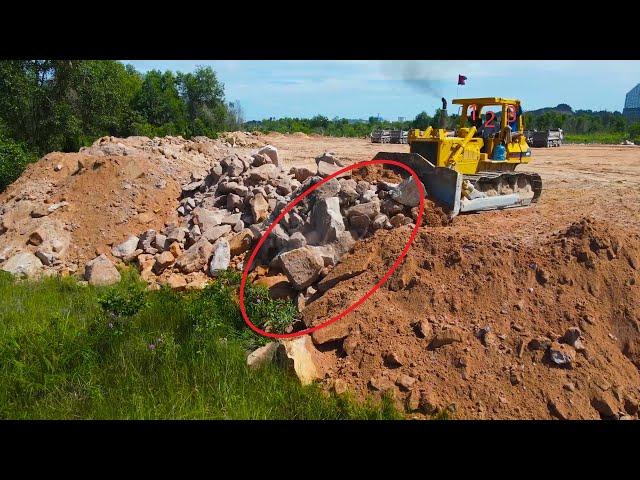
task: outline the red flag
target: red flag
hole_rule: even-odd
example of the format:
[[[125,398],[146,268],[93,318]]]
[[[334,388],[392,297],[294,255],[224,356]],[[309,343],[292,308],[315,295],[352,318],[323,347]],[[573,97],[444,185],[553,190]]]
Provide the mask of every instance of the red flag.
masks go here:
[[[467,80],[467,77],[459,74],[458,77],[458,85],[465,85],[465,81]]]

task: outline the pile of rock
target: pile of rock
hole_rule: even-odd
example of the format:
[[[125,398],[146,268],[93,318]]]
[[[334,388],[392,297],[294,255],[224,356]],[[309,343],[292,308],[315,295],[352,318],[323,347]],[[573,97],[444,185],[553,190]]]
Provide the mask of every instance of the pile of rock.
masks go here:
[[[343,166],[334,154],[327,152],[316,158],[317,168],[315,172],[307,168],[292,167],[288,172],[282,166],[276,148],[268,145],[249,156],[232,154],[213,164],[211,169],[193,172],[189,182],[183,185],[178,213],[183,221],[182,227],[171,223],[161,231],[149,230],[112,248],[112,255],[126,262],[137,261],[144,279],[152,282],[165,280],[177,288],[188,287],[193,280],[202,285],[202,272],[212,277],[230,267],[243,268],[243,256],[265,232],[282,210],[293,199]],[[351,250],[357,240],[380,228],[391,228],[412,223],[416,219],[419,191],[411,178],[398,185],[380,181],[375,184],[350,178],[350,171],[320,186],[289,212],[273,230],[261,249],[252,270],[260,264],[266,267],[252,274],[252,281],[268,274],[279,274],[289,287],[308,297],[314,290],[311,286],[319,280]],[[279,282],[266,282],[270,287]]]
[[[153,285],[166,282],[175,288],[199,287],[229,267],[242,269],[245,255],[262,236],[286,205],[309,188],[340,169],[344,164],[332,153],[326,152],[316,158],[316,170],[303,167],[284,168],[275,147],[268,145],[245,155],[234,151],[218,160],[213,159],[207,168],[194,168],[188,181],[183,185],[177,208],[178,221],[167,223],[162,229],[133,232],[123,243],[110,244],[111,252],[96,250],[96,257],[84,266],[84,277],[90,284],[101,285],[117,282],[120,277],[112,259],[137,264],[143,278]],[[269,288],[283,280],[291,294],[303,293],[308,298],[315,284],[352,249],[356,241],[381,228],[391,228],[415,222],[419,197],[417,186],[410,180],[397,184],[359,180],[351,177],[351,172],[346,172],[317,188],[284,217],[266,240],[252,269],[251,281],[266,277]],[[45,217],[53,211],[67,209],[66,202],[58,202],[41,211],[33,211],[30,216],[42,219],[40,226],[28,240],[33,252],[10,259],[12,252],[2,252],[2,269],[29,277],[46,266],[60,268],[62,255],[68,249],[70,241],[69,231]],[[114,143],[115,139],[106,138],[90,147],[100,153],[129,155],[130,145]],[[174,139],[169,138],[159,148],[169,149]]]
[[[413,223],[417,215],[419,200],[418,190],[411,179],[398,185],[380,181],[374,184],[362,180],[358,181],[346,175],[340,178],[334,178],[318,187],[292,210],[286,214],[281,222],[276,226],[260,251],[259,261],[269,266],[270,270],[283,271],[294,290],[305,291],[307,298],[315,289],[306,290],[327,274],[330,268],[336,265],[345,254],[352,250],[356,240],[363,238],[381,228],[387,229]],[[338,170],[340,164],[330,163],[324,159],[333,158],[326,154],[318,158],[318,173],[305,179],[296,194],[301,193],[320,181],[324,177]],[[274,215],[280,212],[277,208]]]
[[[334,154],[327,152],[316,158],[317,168],[315,172],[307,168],[292,167],[288,172],[282,168],[277,150],[271,146],[266,146],[250,156],[230,155],[213,165],[209,171],[194,172],[189,182],[183,186],[178,214],[184,219],[184,226],[168,225],[162,232],[148,231],[113,248],[113,255],[126,261],[136,259],[147,281],[169,269],[173,275],[186,275],[204,272],[213,277],[230,267],[243,268],[242,257],[265,232],[282,210],[293,199],[343,166]],[[260,264],[268,268],[253,273],[251,280],[258,280],[268,272],[276,280],[287,281],[289,287],[307,297],[314,292],[312,285],[319,280],[353,248],[355,241],[381,228],[391,228],[412,223],[416,219],[419,191],[411,178],[398,185],[380,181],[375,184],[350,178],[350,171],[320,186],[289,212],[273,230],[261,249],[252,270]],[[269,287],[283,282],[267,281]]]

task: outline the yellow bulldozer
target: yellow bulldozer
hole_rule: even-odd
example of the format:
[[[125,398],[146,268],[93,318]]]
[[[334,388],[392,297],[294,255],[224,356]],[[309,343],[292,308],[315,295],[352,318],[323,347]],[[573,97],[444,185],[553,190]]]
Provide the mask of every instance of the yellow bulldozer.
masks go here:
[[[410,153],[379,152],[374,159],[388,159],[402,162],[413,169],[423,183],[428,197],[445,207],[452,217],[460,213],[525,206],[537,201],[541,194],[542,182],[539,174],[516,171],[518,165],[530,163],[531,150],[525,138],[522,109],[519,100],[496,97],[456,99],[452,103],[461,106],[459,125],[454,132],[447,131],[447,101],[442,99],[443,107],[440,113],[440,128],[429,127],[425,130],[414,129],[409,131],[408,141],[410,148]],[[496,112],[490,107],[499,107]]]

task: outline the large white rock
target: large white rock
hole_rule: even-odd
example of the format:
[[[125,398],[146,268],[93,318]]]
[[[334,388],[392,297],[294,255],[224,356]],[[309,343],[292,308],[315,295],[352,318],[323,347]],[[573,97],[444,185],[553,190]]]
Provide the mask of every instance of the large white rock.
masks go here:
[[[308,385],[321,378],[321,372],[315,361],[313,353],[315,348],[309,336],[305,335],[291,340],[279,340],[285,351],[279,350],[281,356],[280,360],[284,362],[289,368],[293,370],[299,379],[302,385]]]
[[[2,270],[21,277],[35,277],[42,269],[43,265],[40,259],[30,252],[21,252],[9,258],[2,266]]]
[[[112,254],[114,257],[121,258],[127,257],[133,254],[136,250],[140,239],[136,236],[132,235],[123,242],[119,244],[112,247]]]
[[[230,255],[230,246],[228,241],[224,238],[220,238],[214,245],[213,252],[209,267],[209,271],[210,275],[215,277],[222,271],[226,270],[229,266],[231,256]]]
[[[266,345],[261,347],[260,347],[249,354],[247,358],[247,364],[249,368],[253,369],[257,369],[267,364],[272,362],[277,351],[281,346],[278,342],[271,342]]]
[[[120,274],[113,264],[106,255],[102,254],[86,264],[85,269],[85,279],[92,285],[99,286],[110,285],[119,282],[121,278]]]
[[[339,233],[345,230],[344,221],[340,209],[339,197],[329,197],[317,201],[313,210],[313,219],[315,230],[322,233],[322,243],[330,242],[336,239]]]
[[[259,154],[265,155],[270,158],[273,164],[279,167],[280,167],[280,161],[277,148],[271,145],[266,145],[259,150],[258,153]]]
[[[418,186],[412,176],[402,182],[400,184],[395,191],[392,191],[392,198],[397,202],[410,207],[418,206],[420,202],[420,192]]]

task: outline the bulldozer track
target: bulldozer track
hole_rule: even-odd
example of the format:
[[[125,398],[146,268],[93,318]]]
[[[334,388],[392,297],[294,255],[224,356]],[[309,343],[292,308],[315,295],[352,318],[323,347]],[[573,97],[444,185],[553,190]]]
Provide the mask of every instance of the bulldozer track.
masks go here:
[[[537,202],[542,192],[542,181],[540,175],[536,173],[520,172],[509,172],[490,171],[486,172],[480,172],[476,174],[465,174],[462,178],[470,181],[475,187],[481,190],[485,190],[488,185],[498,191],[503,181],[512,186],[518,183],[518,179],[524,179],[531,187],[534,194],[531,203]]]

